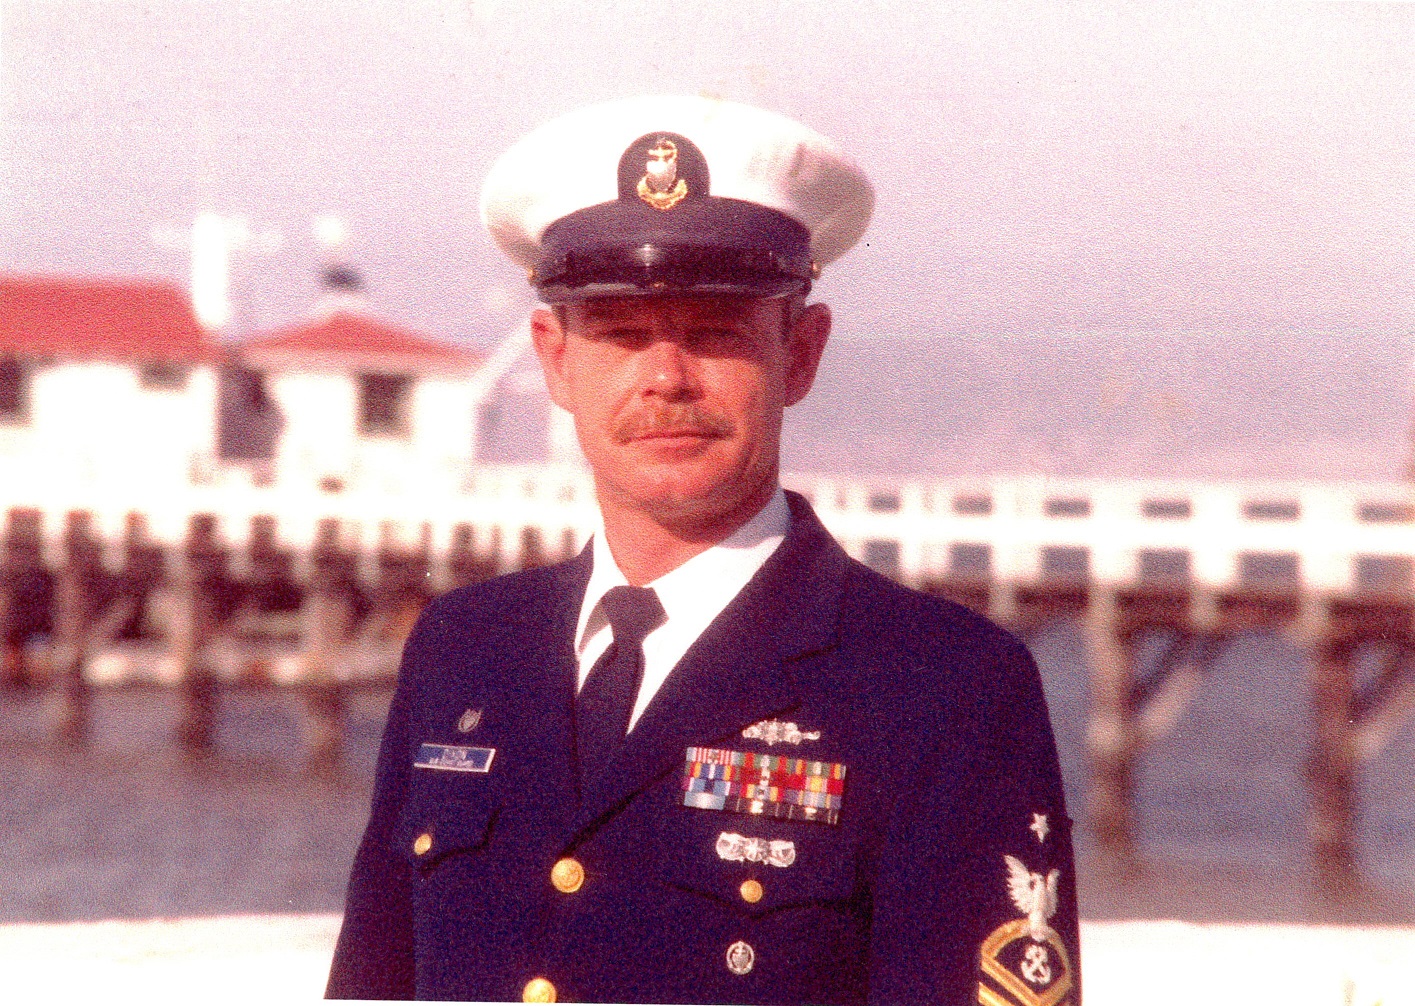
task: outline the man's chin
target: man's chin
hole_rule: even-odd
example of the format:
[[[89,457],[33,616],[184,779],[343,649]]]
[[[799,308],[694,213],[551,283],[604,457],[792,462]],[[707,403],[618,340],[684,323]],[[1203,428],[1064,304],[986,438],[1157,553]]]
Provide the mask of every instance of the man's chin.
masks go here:
[[[663,525],[684,528],[714,525],[721,519],[734,517],[752,492],[746,490],[748,480],[741,471],[705,470],[702,466],[680,463],[664,463],[659,465],[641,467],[624,480],[617,480],[613,488],[621,504],[645,513]]]

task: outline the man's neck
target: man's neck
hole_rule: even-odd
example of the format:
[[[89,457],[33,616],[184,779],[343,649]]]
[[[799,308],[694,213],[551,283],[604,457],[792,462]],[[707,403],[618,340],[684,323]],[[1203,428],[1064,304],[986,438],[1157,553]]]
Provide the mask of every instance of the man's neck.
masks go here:
[[[612,500],[600,499],[606,540],[617,566],[631,585],[642,586],[655,580],[729,537],[759,513],[770,500],[777,487],[774,480],[729,512],[698,520],[668,521],[637,508],[618,506]]]

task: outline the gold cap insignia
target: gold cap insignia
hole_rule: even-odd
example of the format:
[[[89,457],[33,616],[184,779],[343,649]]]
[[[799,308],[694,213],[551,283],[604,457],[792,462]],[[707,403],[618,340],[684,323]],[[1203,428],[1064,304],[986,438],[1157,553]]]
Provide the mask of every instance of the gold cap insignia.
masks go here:
[[[670,140],[662,138],[649,150],[645,173],[638,183],[636,191],[640,199],[656,209],[668,211],[676,206],[688,193],[686,181],[677,177],[677,145]]]

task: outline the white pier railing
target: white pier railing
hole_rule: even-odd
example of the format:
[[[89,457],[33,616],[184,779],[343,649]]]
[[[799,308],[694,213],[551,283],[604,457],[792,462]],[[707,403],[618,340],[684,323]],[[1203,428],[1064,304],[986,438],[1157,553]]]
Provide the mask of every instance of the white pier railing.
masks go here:
[[[1014,583],[1073,579],[1105,586],[1139,582],[1185,582],[1200,588],[1225,589],[1247,584],[1290,584],[1328,593],[1409,590],[1415,555],[1415,496],[1402,483],[1214,482],[1171,480],[1068,480],[1022,477],[925,482],[911,479],[891,486],[856,480],[795,478],[789,481],[810,495],[823,520],[856,556],[896,571],[904,581],[982,578]]]
[[[896,481],[789,475],[783,481],[811,499],[822,519],[852,554],[905,581],[986,580],[1002,583],[1082,581],[1102,586],[1142,582],[1184,583],[1198,588],[1229,589],[1246,584],[1299,586],[1324,593],[1408,592],[1415,569],[1415,493],[1404,483],[1222,482],[1171,480],[1072,480],[1020,477]],[[56,548],[68,512],[87,511],[99,539],[115,543],[138,514],[150,541],[175,546],[184,539],[194,514],[212,515],[217,536],[240,554],[256,517],[275,523],[279,544],[299,554],[309,551],[323,522],[338,521],[341,545],[365,556],[386,545],[425,547],[436,561],[452,547],[460,528],[474,528],[480,551],[491,551],[502,570],[518,566],[528,529],[552,558],[567,554],[581,544],[597,520],[589,474],[570,466],[481,467],[459,478],[460,490],[452,493],[350,491],[341,493],[259,484],[245,469],[231,468],[179,490],[67,491],[59,485],[0,485],[0,511],[38,510],[49,547]]]

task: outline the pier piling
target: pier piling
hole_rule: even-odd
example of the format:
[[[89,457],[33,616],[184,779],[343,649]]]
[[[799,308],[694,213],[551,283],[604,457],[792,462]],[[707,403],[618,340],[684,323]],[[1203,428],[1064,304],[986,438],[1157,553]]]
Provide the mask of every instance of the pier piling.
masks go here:
[[[1120,505],[1013,492],[989,498],[970,488],[953,496],[815,493],[822,517],[852,553],[878,562],[890,575],[988,614],[1027,640],[1067,621],[1079,628],[1086,645],[1086,763],[1078,805],[1101,849],[1127,870],[1141,862],[1136,792],[1144,760],[1206,686],[1209,669],[1233,642],[1252,632],[1283,634],[1309,658],[1307,732],[1308,830],[1316,876],[1332,892],[1357,883],[1358,785],[1362,768],[1415,715],[1415,645],[1412,641],[1415,561],[1400,559],[1401,548],[1415,553],[1415,507],[1352,502],[1351,538],[1302,558],[1279,538],[1320,508],[1224,497],[1222,511],[1205,499],[1175,500],[1167,489],[1137,489],[1128,505],[1156,538],[1131,548],[1129,565],[1111,539],[1139,532],[1113,516]],[[161,684],[176,688],[183,704],[175,738],[183,751],[198,759],[216,751],[219,701],[234,689],[282,689],[302,702],[306,771],[336,773],[343,762],[346,721],[358,693],[391,689],[403,641],[432,595],[504,572],[568,558],[585,526],[582,488],[546,487],[520,477],[508,479],[501,517],[426,513],[416,521],[371,520],[358,500],[333,517],[324,505],[289,514],[187,510],[152,515],[11,508],[0,541],[0,683],[11,690],[49,685],[55,740],[78,745],[88,737],[92,698],[97,687]],[[1241,531],[1267,534],[1260,550],[1238,535],[1215,535],[1225,519]]]

